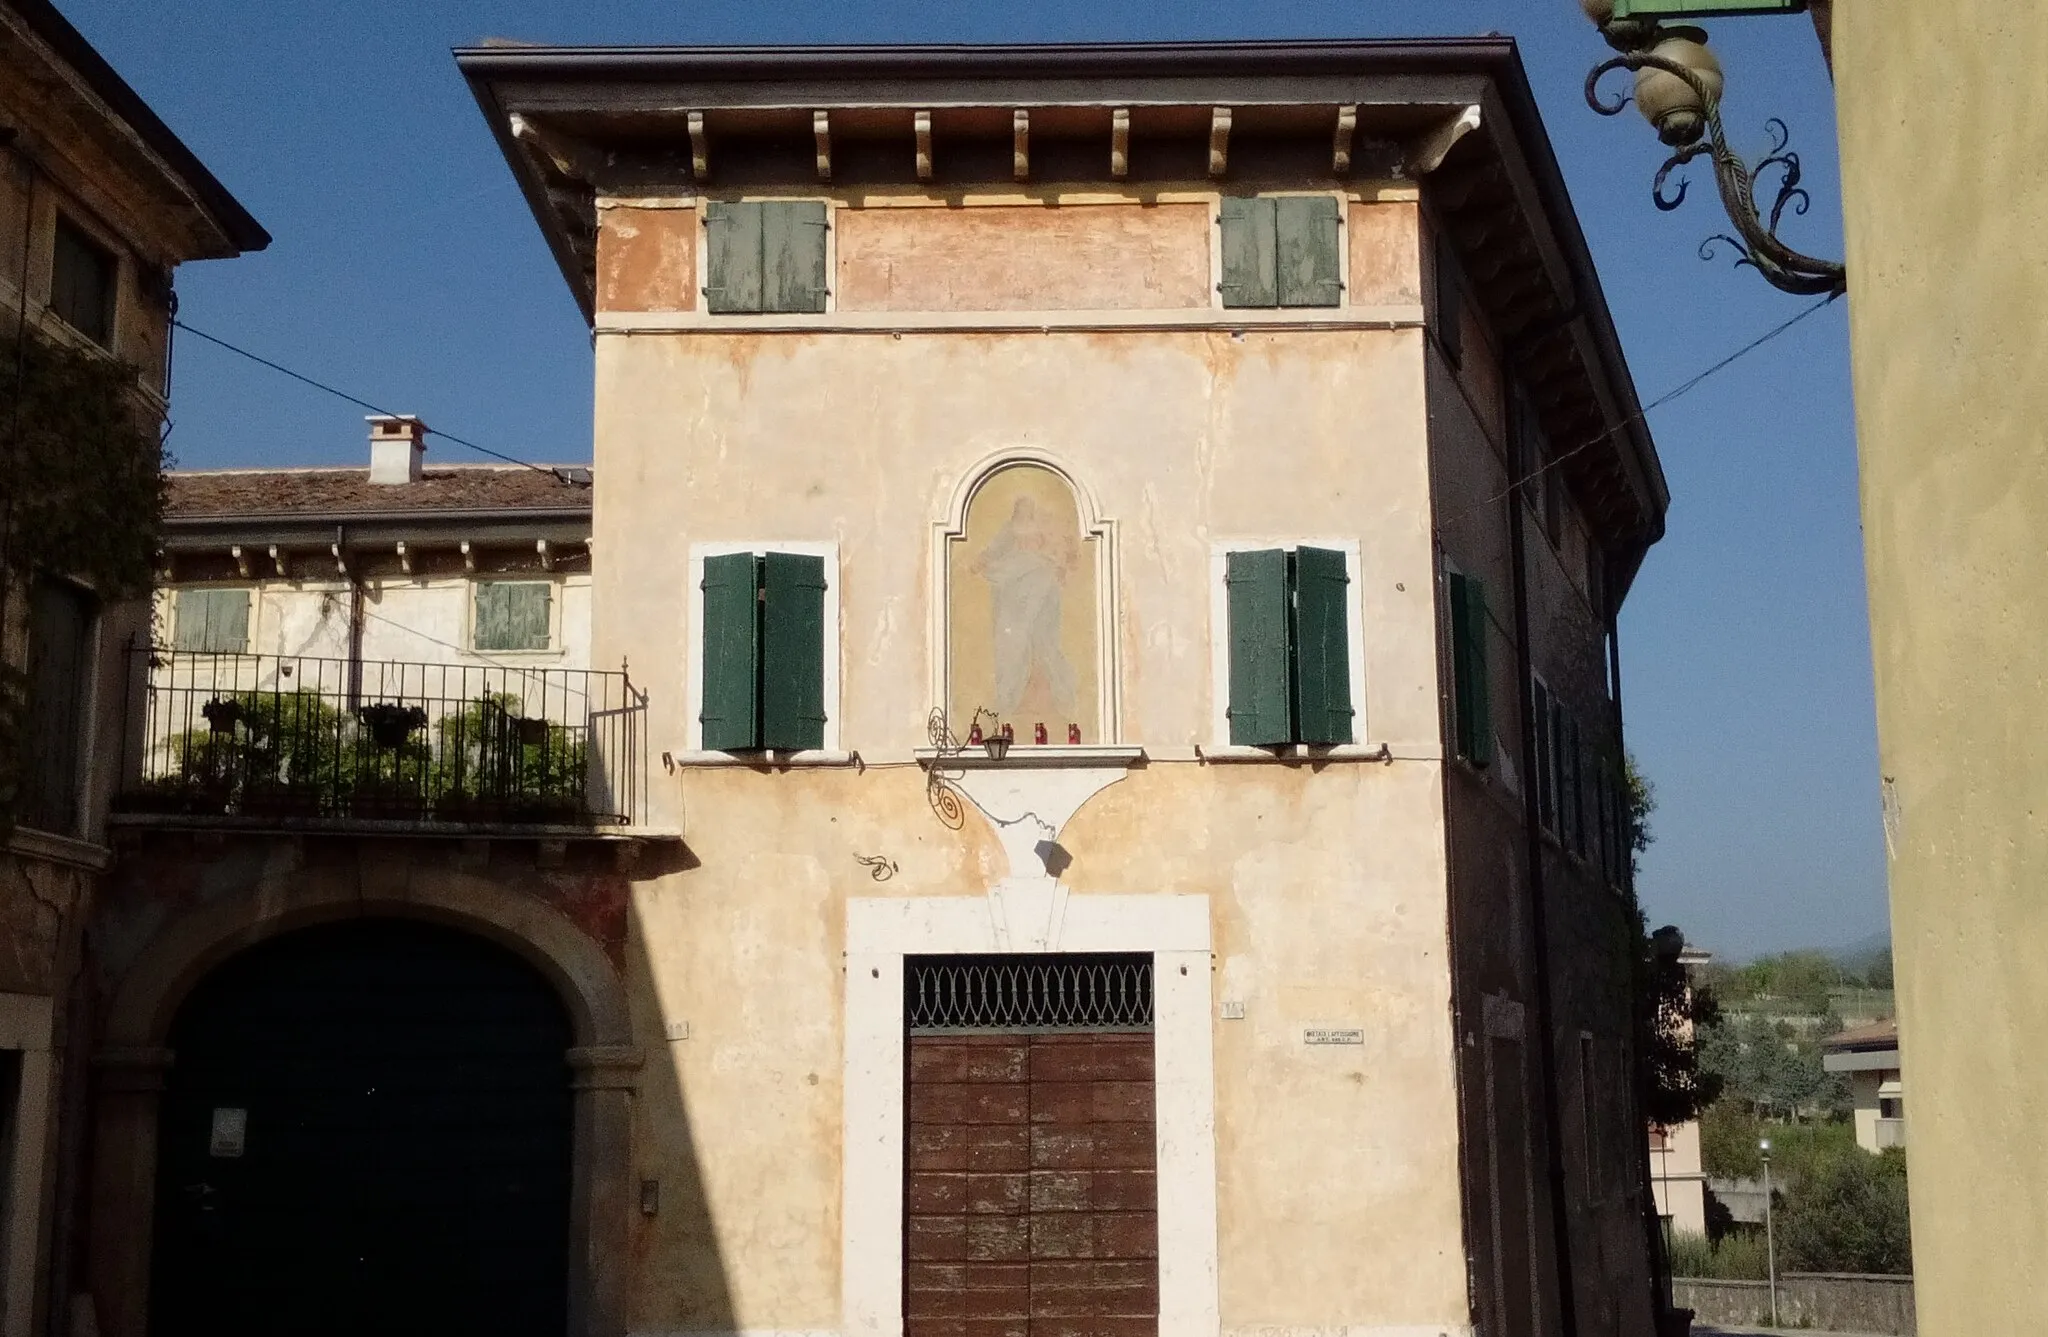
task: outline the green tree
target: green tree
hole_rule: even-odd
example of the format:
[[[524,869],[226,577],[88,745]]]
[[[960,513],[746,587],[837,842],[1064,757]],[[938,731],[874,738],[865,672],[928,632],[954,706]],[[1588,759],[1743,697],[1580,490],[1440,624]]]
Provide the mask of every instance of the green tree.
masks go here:
[[[1895,1149],[1873,1156],[1853,1146],[1820,1157],[1805,1171],[1776,1218],[1779,1244],[1787,1271],[1907,1274],[1911,1271],[1911,1247],[1906,1170],[1903,1152]]]

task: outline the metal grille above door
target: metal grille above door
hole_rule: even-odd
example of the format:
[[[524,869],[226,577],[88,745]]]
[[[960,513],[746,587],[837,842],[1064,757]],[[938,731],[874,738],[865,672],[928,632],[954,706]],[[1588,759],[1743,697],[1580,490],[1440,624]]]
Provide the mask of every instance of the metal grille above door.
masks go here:
[[[1064,954],[965,956],[910,958],[906,963],[906,1020],[911,1034],[1038,1033],[1103,1031],[1150,1032],[1153,1024],[1153,970],[1150,956],[1130,954]]]

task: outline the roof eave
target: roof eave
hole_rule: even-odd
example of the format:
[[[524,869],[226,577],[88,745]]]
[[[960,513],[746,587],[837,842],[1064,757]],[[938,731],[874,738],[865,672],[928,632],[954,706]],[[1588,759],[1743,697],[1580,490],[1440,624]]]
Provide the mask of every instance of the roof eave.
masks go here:
[[[212,220],[233,255],[265,249],[273,238],[104,58],[48,0],[5,0],[36,36],[77,73],[118,119],[126,123],[161,163],[166,173],[184,187]]]

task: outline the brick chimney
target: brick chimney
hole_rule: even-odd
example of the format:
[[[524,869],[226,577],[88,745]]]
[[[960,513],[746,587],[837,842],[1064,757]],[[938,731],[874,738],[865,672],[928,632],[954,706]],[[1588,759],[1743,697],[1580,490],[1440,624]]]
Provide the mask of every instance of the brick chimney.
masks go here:
[[[421,419],[413,415],[369,415],[371,456],[369,480],[372,484],[401,485],[418,482],[421,478],[426,429]]]

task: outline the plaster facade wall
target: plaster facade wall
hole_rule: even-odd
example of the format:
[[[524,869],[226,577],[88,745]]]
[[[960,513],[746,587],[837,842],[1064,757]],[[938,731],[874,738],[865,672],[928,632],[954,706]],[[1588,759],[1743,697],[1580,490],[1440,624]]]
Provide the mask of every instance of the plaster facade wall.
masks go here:
[[[996,833],[970,804],[957,831],[936,816],[912,749],[925,745],[935,677],[934,554],[955,491],[1004,451],[1044,451],[1078,478],[1115,534],[1114,644],[1122,710],[1108,738],[1144,747],[1147,761],[1088,802],[1060,833],[1070,896],[1205,894],[1211,907],[1216,997],[1244,1011],[1213,1023],[1221,1329],[1460,1331],[1468,1324],[1446,914],[1423,365],[1419,330],[1220,329],[754,333],[739,329],[599,336],[597,360],[596,657],[629,656],[649,694],[651,750],[692,753],[687,664],[700,652],[692,593],[680,578],[696,543],[836,544],[839,740],[861,767],[679,765],[655,776],[651,820],[688,830],[691,867],[635,885],[629,969],[639,1028],[675,1035],[639,1100],[641,1174],[691,1176],[708,1207],[703,1219],[642,1221],[635,1249],[634,1331],[835,1330],[840,1322],[841,1092],[846,902],[853,897],[981,896],[1015,870]],[[1357,740],[1391,745],[1389,762],[1204,764],[1196,751],[1217,746],[1211,550],[1223,541],[1343,540],[1358,544],[1354,589],[1366,656]],[[1361,1047],[1307,1047],[1309,1026],[1360,1027]],[[1121,224],[1108,204],[1088,209],[1128,236],[1169,215]],[[1051,275],[1041,301],[1067,300],[1072,279]],[[906,217],[936,212],[894,208],[839,232]],[[857,859],[878,857],[894,870],[881,882]]]
[[[407,662],[589,668],[591,617],[589,572],[555,573],[526,569],[491,577],[552,584],[551,647],[543,651],[479,651],[474,648],[474,579],[461,576],[373,577],[363,582],[362,657],[367,661],[390,660]],[[252,590],[248,650],[252,654],[346,659],[350,653],[351,587],[337,578],[245,582],[210,581],[164,587],[157,595],[159,625],[167,636],[175,633],[176,593],[179,588],[247,588]]]
[[[2048,203],[2048,183],[2033,167],[2048,146],[2048,88],[2030,74],[2048,47],[2048,10],[1965,0],[1939,8],[1866,0],[1836,7],[1834,33],[1862,501],[1903,1066],[1913,1073],[1910,1158],[1915,1272],[1924,1332],[2029,1331],[2048,1315],[2048,1223],[2041,1167],[2048,1166],[2048,1068],[2025,1060],[2048,1022],[2048,964],[2037,946],[2048,932],[2048,831],[2038,804],[2048,770],[2039,732],[2048,704],[2038,645],[2048,612],[2040,539],[2048,506],[2048,461],[2038,426],[2048,411],[2048,385],[2034,375],[2048,278],[2036,237]]]

